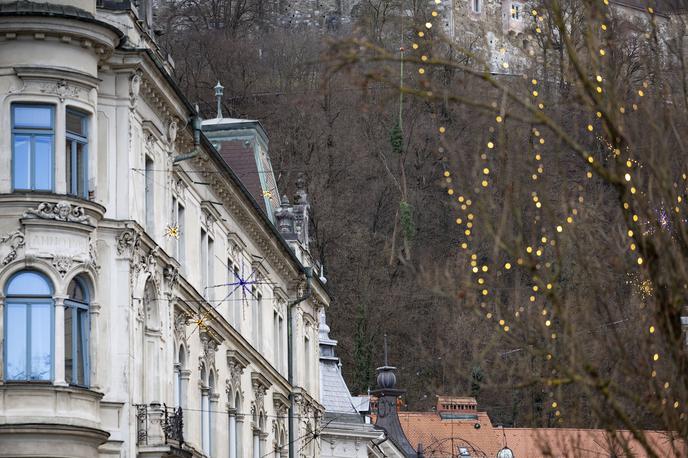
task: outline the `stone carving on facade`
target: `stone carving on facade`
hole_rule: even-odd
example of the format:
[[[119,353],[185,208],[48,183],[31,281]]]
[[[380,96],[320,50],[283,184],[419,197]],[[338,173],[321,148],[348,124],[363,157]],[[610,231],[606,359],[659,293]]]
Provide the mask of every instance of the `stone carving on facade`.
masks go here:
[[[266,389],[264,385],[253,382],[254,402],[252,408],[252,413],[258,416],[264,411],[264,398],[266,393]]]
[[[73,258],[69,256],[63,255],[57,255],[53,257],[52,264],[54,268],[55,268],[63,279],[67,273],[71,269],[75,262]]]
[[[117,238],[116,244],[117,242],[116,250],[118,255],[121,256],[132,257],[136,250],[137,250],[140,243],[140,234],[132,229],[125,229]]]
[[[25,238],[24,234],[20,230],[16,230],[0,237],[0,246],[5,246],[6,244],[8,250],[0,262],[1,265],[4,266],[8,264],[14,260],[17,256],[17,250],[25,245]]]
[[[85,267],[89,267],[96,271],[100,270],[100,265],[98,264],[96,244],[93,238],[89,238],[89,254],[88,258],[84,263]]]
[[[163,276],[167,282],[169,292],[177,285],[179,277],[179,270],[175,265],[171,265],[164,268],[163,272]]]
[[[142,83],[142,78],[141,74],[137,71],[130,79],[130,88],[129,92],[130,98],[130,103],[131,109],[135,107],[139,96]]]
[[[90,217],[86,215],[84,208],[80,206],[72,204],[66,201],[58,201],[57,203],[47,202],[40,203],[37,208],[26,210],[23,215],[24,218],[35,218],[60,221],[80,223],[90,224]]]
[[[64,102],[67,97],[72,98],[80,98],[82,91],[78,88],[74,86],[69,84],[63,79],[53,82],[48,82],[40,84],[39,89],[41,93],[55,95],[59,98],[61,102]]]
[[[186,328],[188,324],[189,316],[182,312],[175,314],[174,321],[174,332],[175,338],[177,342],[186,342]]]
[[[209,332],[205,331],[201,331],[199,335],[201,342],[202,353],[199,359],[199,368],[205,361],[205,366],[208,368],[214,367],[215,363],[215,356],[218,346],[218,342],[211,336]]]
[[[173,148],[177,137],[178,126],[176,121],[173,120],[169,123],[167,132],[168,140],[172,146]]]

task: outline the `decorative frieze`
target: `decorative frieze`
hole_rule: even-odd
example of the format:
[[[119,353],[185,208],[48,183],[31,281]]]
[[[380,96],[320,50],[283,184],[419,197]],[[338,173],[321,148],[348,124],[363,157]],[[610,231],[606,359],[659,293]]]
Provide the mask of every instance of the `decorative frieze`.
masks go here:
[[[68,222],[91,224],[91,219],[85,212],[84,208],[66,201],[58,201],[57,203],[47,202],[40,203],[37,208],[26,210],[23,215],[24,218],[35,218]]]

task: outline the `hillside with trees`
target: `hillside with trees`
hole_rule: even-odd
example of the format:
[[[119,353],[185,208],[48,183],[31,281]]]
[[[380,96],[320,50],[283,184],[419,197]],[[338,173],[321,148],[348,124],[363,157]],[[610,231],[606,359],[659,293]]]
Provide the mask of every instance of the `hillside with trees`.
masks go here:
[[[534,3],[531,29],[520,50],[519,71],[494,75],[479,51],[451,41],[432,27],[432,6],[417,4],[400,16],[400,4],[365,1],[351,24],[332,30],[278,26],[259,3],[202,2],[162,4],[160,8],[161,44],[173,55],[180,84],[208,118],[215,115],[212,88],[219,79],[225,87],[224,115],[262,120],[269,133],[271,155],[281,191],[290,194],[298,173],[304,173],[312,201],[317,252],[326,269],[334,304],[328,315],[351,391],[364,392],[373,385],[375,367],[381,364],[382,334],[390,335],[390,362],[398,365],[409,408],[429,409],[438,394],[472,394],[496,423],[517,426],[573,426],[636,429],[653,428],[677,431],[686,436],[687,371],[681,324],[688,280],[685,137],[688,106],[682,21],[668,23],[649,10],[638,20],[627,20],[599,1]]]

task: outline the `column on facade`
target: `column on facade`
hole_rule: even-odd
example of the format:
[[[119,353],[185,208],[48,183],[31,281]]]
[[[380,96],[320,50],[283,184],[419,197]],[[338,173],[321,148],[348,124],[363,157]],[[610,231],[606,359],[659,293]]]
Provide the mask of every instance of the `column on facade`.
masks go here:
[[[237,441],[237,428],[236,413],[236,409],[230,408],[228,412],[229,424],[229,458],[237,458],[237,450],[238,446]]]
[[[254,427],[253,434],[253,458],[259,458],[261,457],[260,448],[260,437],[259,433],[260,433],[259,429],[255,428]]]
[[[267,442],[268,434],[264,432],[260,432],[259,437],[259,457],[264,457],[265,455],[265,450]]]
[[[100,311],[101,307],[99,303],[92,301],[89,305],[89,325],[88,348],[89,353],[90,387],[92,390],[99,391],[101,383],[99,373],[97,369],[97,364],[98,360],[96,352],[100,344],[100,334],[99,330],[100,318]]]
[[[210,435],[208,446],[210,456],[218,456],[217,447],[217,438],[220,437],[217,430],[217,425],[214,417],[216,412],[218,412],[219,397],[220,397],[218,393],[213,393],[209,395],[208,428]]]
[[[201,441],[201,447],[203,452],[207,455],[209,455],[210,447],[210,414],[209,409],[210,405],[209,400],[209,391],[208,387],[202,387],[201,390],[201,430],[202,434]]]
[[[180,372],[180,401],[179,405],[182,409],[183,415],[188,418],[189,413],[184,410],[187,408],[187,389],[191,375],[191,371],[187,369],[182,369]],[[183,420],[183,429],[182,431],[185,438],[188,434],[188,420]]]
[[[55,296],[55,303],[54,350],[53,360],[54,374],[54,384],[57,385],[66,386],[67,384],[65,377],[65,341],[64,320],[65,308],[64,304],[65,298],[64,296]]]
[[[0,296],[0,339],[3,339],[5,334],[4,331],[4,296]],[[4,379],[4,363],[0,365],[0,385]]]
[[[241,458],[245,456],[244,451],[244,445],[243,441],[244,439],[243,435],[244,431],[244,426],[243,415],[237,413],[236,418],[236,458]]]
[[[174,363],[173,368],[174,373],[173,380],[173,387],[174,407],[181,407],[181,392],[180,394],[181,386],[181,368],[179,363]]]

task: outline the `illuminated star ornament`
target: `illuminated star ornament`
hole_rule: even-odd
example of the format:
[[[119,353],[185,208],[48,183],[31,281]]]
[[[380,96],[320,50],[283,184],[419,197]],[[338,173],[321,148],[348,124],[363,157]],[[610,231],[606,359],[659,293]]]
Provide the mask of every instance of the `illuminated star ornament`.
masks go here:
[[[165,232],[164,236],[168,238],[180,239],[179,238],[180,234],[179,227],[178,225],[169,225],[165,227]]]
[[[237,291],[241,292],[240,297],[243,305],[248,305],[248,297],[258,300],[258,295],[255,286],[261,284],[270,284],[270,282],[262,281],[257,277],[258,270],[253,269],[249,275],[244,278],[243,269],[241,273],[237,270],[231,271],[234,278],[231,282],[206,287],[206,290],[226,286],[230,287],[229,293],[222,299],[217,301],[206,311],[199,311],[198,316],[190,321],[195,324],[197,329],[203,330],[207,328],[206,324],[209,318],[211,311],[228,300]]]

